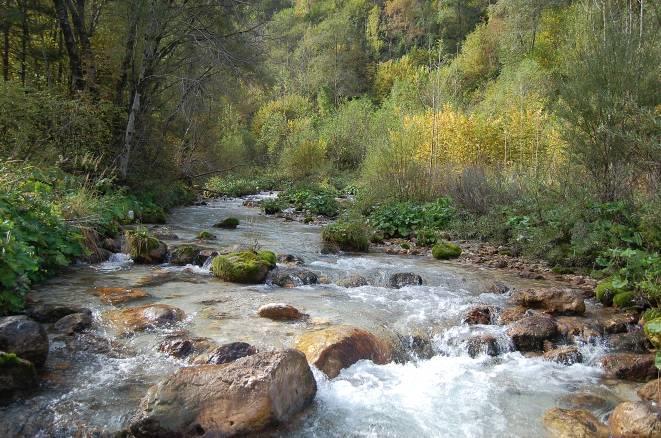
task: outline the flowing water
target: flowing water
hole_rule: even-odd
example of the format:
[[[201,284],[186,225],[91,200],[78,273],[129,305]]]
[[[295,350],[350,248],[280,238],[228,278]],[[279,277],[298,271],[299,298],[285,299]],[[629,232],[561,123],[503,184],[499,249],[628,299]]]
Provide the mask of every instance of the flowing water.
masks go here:
[[[208,268],[134,265],[128,257],[119,253],[100,265],[77,265],[35,290],[34,297],[44,302],[76,304],[94,309],[95,325],[91,333],[85,334],[74,349],[66,339],[53,336],[42,389],[36,396],[0,409],[0,436],[70,436],[77,432],[111,432],[123,429],[148,387],[186,363],[159,353],[157,346],[166,335],[184,328],[196,336],[210,337],[219,343],[245,341],[261,349],[292,347],[298,334],[313,328],[336,324],[355,325],[379,333],[396,333],[405,340],[408,335],[423,332],[432,336],[433,357],[383,365],[361,360],[330,381],[314,369],[319,389],[312,408],[272,434],[283,436],[350,437],[545,436],[541,418],[546,409],[563,404],[563,398],[573,393],[589,393],[611,400],[631,397],[631,388],[606,386],[601,380],[601,371],[595,364],[605,348],[598,342],[580,347],[586,362],[568,367],[512,352],[502,326],[462,326],[461,314],[474,303],[505,304],[507,296],[484,293],[487,284],[499,279],[514,287],[543,286],[551,283],[526,280],[505,273],[465,266],[455,262],[439,262],[427,257],[384,255],[325,255],[320,252],[320,227],[262,216],[257,209],[243,208],[241,200],[222,200],[202,206],[179,208],[170,215],[167,226],[179,239],[166,241],[170,246],[194,241],[194,236],[226,216],[237,216],[242,222],[237,230],[212,230],[219,238],[206,244],[211,248],[254,243],[272,251],[302,256],[308,268],[327,278],[330,283],[286,289],[267,285],[245,286],[222,282],[209,275]],[[182,308],[188,316],[177,326],[125,338],[103,323],[103,314],[113,306],[101,304],[93,292],[94,287],[130,287],[146,277],[162,271],[174,271],[182,276],[165,284],[143,287],[152,297],[137,303],[158,302]],[[277,322],[255,316],[258,307],[271,302],[286,302],[311,315],[307,322],[289,323]],[[483,354],[471,359],[467,352],[466,339],[474,333],[494,334],[505,353],[495,358]],[[410,271],[422,275],[425,285],[393,289],[384,287],[390,273]],[[371,285],[348,289],[336,286],[334,281],[353,273],[368,277]],[[604,418],[608,411],[602,408],[594,413]]]

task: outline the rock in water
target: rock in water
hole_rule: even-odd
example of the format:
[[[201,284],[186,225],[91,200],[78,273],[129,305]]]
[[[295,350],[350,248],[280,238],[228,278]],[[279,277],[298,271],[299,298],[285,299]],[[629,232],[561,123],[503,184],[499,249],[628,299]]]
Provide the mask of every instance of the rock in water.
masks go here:
[[[116,287],[103,287],[94,289],[93,293],[99,297],[100,301],[109,304],[115,305],[145,298],[150,296],[148,293],[140,289],[136,289]]]
[[[462,319],[463,322],[470,325],[490,325],[495,318],[494,318],[497,313],[497,309],[495,307],[487,305],[477,305],[470,308],[464,315]]]
[[[337,326],[321,330],[304,333],[296,342],[296,348],[304,352],[309,362],[325,373],[330,378],[336,377],[342,369],[350,366],[356,362],[363,359],[371,360],[377,364],[386,364],[392,360],[393,348],[390,343],[378,338],[373,334],[365,330],[349,326]]]
[[[14,353],[18,356],[31,362],[38,367],[42,366],[45,362],[47,358],[49,347],[49,341],[45,329],[38,323],[29,319],[25,316],[10,316],[8,317],[0,318],[0,350],[10,353]]]
[[[339,287],[352,288],[366,286],[369,284],[366,278],[359,275],[351,275],[351,276],[338,280],[336,283]]]
[[[657,373],[654,363],[654,355],[650,354],[620,353],[607,354],[602,358],[601,363],[604,368],[607,377],[635,381],[645,382],[656,377]]]
[[[571,365],[575,363],[580,363],[584,360],[581,353],[576,346],[564,346],[545,352],[543,356],[545,360],[551,361],[559,363],[566,365]]]
[[[244,342],[233,342],[231,343],[225,344],[217,348],[212,352],[207,360],[207,363],[219,365],[233,362],[243,357],[250,356],[256,354],[257,352],[256,348],[249,344]]]
[[[553,288],[548,289],[529,289],[516,291],[512,293],[511,300],[514,304],[529,308],[540,309],[546,313],[557,315],[582,315],[585,311],[585,304],[583,298],[573,292],[569,289]]]
[[[641,399],[649,401],[653,401],[657,403],[657,404],[661,403],[661,379],[657,379],[651,381],[647,383],[638,390],[637,393]]]
[[[107,312],[105,316],[108,321],[118,330],[125,333],[145,330],[172,324],[183,319],[185,315],[181,309],[167,305],[161,304],[148,304],[148,305]]]
[[[85,312],[89,310],[79,306],[62,305],[54,304],[37,304],[26,309],[26,315],[33,320],[43,323],[53,323],[70,314]]]
[[[86,312],[76,313],[65,316],[56,322],[53,327],[56,330],[67,335],[72,335],[75,333],[80,332],[91,326],[92,322],[91,310]]]
[[[316,383],[304,355],[298,351],[289,349],[280,351],[258,353],[223,366],[207,365],[183,368],[150,389],[141,404],[140,411],[131,423],[130,430],[136,438],[162,436],[188,436],[199,435],[224,437],[258,432],[271,425],[286,421],[310,404],[316,393]]]
[[[553,318],[542,315],[534,315],[522,319],[512,324],[507,331],[507,335],[511,337],[516,349],[520,351],[539,351],[543,350],[543,345],[544,341],[552,338],[558,334],[557,325]]]
[[[423,285],[423,280],[421,276],[417,274],[408,272],[410,273],[396,273],[391,275],[389,279],[388,285],[392,288],[399,289],[406,286],[413,285]]]
[[[611,436],[618,437],[661,437],[661,415],[657,408],[646,402],[623,402],[616,406],[609,418],[609,428]]]
[[[211,270],[214,275],[226,281],[247,284],[256,284],[264,282],[269,271],[276,266],[276,255],[270,251],[261,251],[257,252],[249,250],[250,251],[235,252],[224,255],[220,255],[214,258],[211,266]]]
[[[560,438],[608,438],[608,428],[598,420],[593,414],[586,410],[580,409],[574,410],[553,408],[545,412],[543,420],[545,428],[551,432],[553,437]]]
[[[13,353],[7,353],[0,350],[0,404],[7,402],[12,398],[15,393],[31,390],[38,386],[38,379],[35,367],[31,362],[20,358]]]
[[[295,255],[289,254],[279,254],[277,257],[277,263],[283,264],[291,266],[299,265],[303,265],[305,263],[303,258]]]
[[[292,288],[304,285],[317,284],[319,281],[317,274],[309,270],[301,268],[289,268],[279,269],[279,268],[271,272],[271,283],[278,286],[286,288]]]
[[[261,306],[258,310],[258,313],[260,317],[268,318],[274,320],[297,320],[302,319],[308,316],[289,304],[281,303],[272,303]]]

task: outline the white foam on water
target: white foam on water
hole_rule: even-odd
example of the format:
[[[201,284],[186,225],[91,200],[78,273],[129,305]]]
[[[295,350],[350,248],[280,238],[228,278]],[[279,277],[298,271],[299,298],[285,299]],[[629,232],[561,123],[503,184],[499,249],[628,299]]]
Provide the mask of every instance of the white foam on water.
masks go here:
[[[113,272],[123,270],[130,269],[133,264],[134,263],[129,254],[119,253],[113,253],[107,261],[97,264],[91,266],[91,268],[97,271],[102,272]]]

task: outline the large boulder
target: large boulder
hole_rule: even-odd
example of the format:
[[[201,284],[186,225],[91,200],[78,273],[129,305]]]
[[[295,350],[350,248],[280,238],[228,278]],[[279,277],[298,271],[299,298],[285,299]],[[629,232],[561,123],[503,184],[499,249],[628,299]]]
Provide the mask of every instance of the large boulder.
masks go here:
[[[325,373],[330,378],[336,377],[342,369],[350,366],[360,360],[367,359],[379,364],[384,364],[390,362],[393,356],[393,348],[392,344],[363,329],[350,326],[336,326],[321,330],[306,332],[297,339],[296,348],[304,352],[309,362]]]
[[[654,362],[654,355],[650,354],[622,353],[614,353],[603,356],[601,363],[607,377],[635,381],[645,382],[657,376],[657,371]]]
[[[125,303],[131,301],[139,300],[150,296],[148,293],[141,289],[133,288],[111,287],[101,287],[99,288],[95,288],[93,292],[103,303],[114,305]]]
[[[545,360],[560,363],[566,365],[571,365],[576,363],[580,363],[584,360],[581,353],[576,346],[562,346],[545,352],[543,356]]]
[[[556,323],[554,319],[548,316],[542,315],[533,315],[522,319],[510,325],[507,331],[507,335],[511,337],[513,343],[516,349],[520,351],[539,351],[543,350],[544,341],[551,339],[556,336],[558,332]]]
[[[443,241],[436,244],[432,247],[432,255],[435,259],[442,260],[453,259],[458,257],[462,254],[462,249],[456,244],[447,241]]]
[[[31,390],[38,386],[38,379],[35,367],[31,362],[20,358],[15,353],[7,353],[0,350],[0,405],[10,401],[14,394]]]
[[[125,333],[140,331],[170,325],[182,320],[185,315],[181,309],[163,304],[149,304],[143,306],[128,308],[106,312],[105,317],[118,331]]]
[[[530,289],[514,291],[511,296],[511,300],[514,304],[529,308],[539,309],[546,313],[557,315],[582,315],[585,311],[585,304],[583,298],[569,289],[555,288],[547,289]]]
[[[49,341],[45,329],[38,323],[24,316],[11,316],[0,318],[0,350],[9,353],[14,353],[20,357],[29,361],[38,367],[42,366],[45,362],[47,358],[49,347]]]
[[[624,333],[618,333],[608,336],[607,341],[613,352],[647,353],[649,352],[652,347],[642,330],[633,331]]]
[[[185,245],[180,245],[172,249],[170,253],[170,258],[169,262],[174,265],[184,266],[189,264],[194,265],[202,266],[207,258],[206,254],[202,254],[206,251],[206,249],[196,245],[187,244]]]
[[[258,353],[225,365],[206,365],[183,368],[150,389],[142,401],[139,412],[131,422],[130,431],[136,438],[161,436],[166,437],[202,435],[223,437],[254,433],[274,424],[285,422],[310,404],[316,393],[316,382],[303,354],[297,350],[288,350]]]
[[[305,285],[317,284],[320,281],[316,273],[306,269],[294,267],[290,268],[278,268],[271,272],[270,282],[275,285],[286,288],[292,288]]]
[[[336,283],[338,286],[346,288],[353,288],[365,286],[369,284],[367,279],[365,277],[355,274],[346,277],[338,280]]]
[[[266,304],[260,307],[257,312],[260,317],[268,318],[274,320],[299,320],[308,317],[308,315],[301,312],[293,306],[283,303],[269,303],[271,304]]]
[[[570,341],[574,341],[578,340],[586,342],[592,339],[600,338],[603,332],[603,328],[597,321],[583,317],[577,316],[560,316],[555,319],[558,327],[559,335]]]
[[[391,275],[388,282],[388,286],[391,288],[399,289],[406,286],[415,285],[423,285],[423,280],[421,276],[414,273],[407,272],[405,273],[396,273]]]
[[[29,318],[42,323],[53,323],[70,314],[84,312],[89,310],[80,306],[72,305],[48,304],[36,304],[26,308],[26,314]]]
[[[215,257],[212,262],[211,270],[214,275],[226,281],[247,284],[258,284],[264,282],[269,271],[276,266],[276,257],[274,253],[270,251],[247,251],[235,252]]]
[[[611,436],[616,437],[657,437],[661,436],[661,414],[657,408],[646,402],[635,402],[627,401],[616,406],[609,418],[609,428]]]
[[[521,306],[516,306],[503,309],[500,313],[498,317],[498,324],[505,325],[515,322],[524,318],[528,316],[528,309]]]
[[[608,428],[598,420],[593,414],[586,410],[580,409],[571,410],[571,409],[552,408],[546,411],[543,419],[545,428],[551,433],[553,437],[560,438],[608,438]]]
[[[240,223],[239,219],[238,219],[234,217],[228,217],[224,219],[213,225],[213,227],[217,228],[228,229],[236,229]]]

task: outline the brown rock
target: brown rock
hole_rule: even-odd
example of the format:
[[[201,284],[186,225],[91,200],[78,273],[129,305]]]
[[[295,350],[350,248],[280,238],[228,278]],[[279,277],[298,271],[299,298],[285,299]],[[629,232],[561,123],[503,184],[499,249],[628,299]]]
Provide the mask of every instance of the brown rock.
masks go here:
[[[258,313],[260,317],[268,318],[274,320],[299,320],[307,317],[309,315],[301,313],[298,309],[288,304],[282,303],[272,303],[261,306],[258,310]]]
[[[273,424],[285,422],[310,404],[316,393],[316,382],[303,354],[297,350],[289,350],[259,353],[222,366],[208,365],[182,368],[159,384],[152,387],[142,401],[139,414],[131,421],[130,431],[136,438],[160,436],[165,437],[204,435],[221,437],[255,433]]]
[[[472,335],[467,341],[467,351],[470,357],[476,357],[482,354],[486,354],[490,356],[496,356],[501,352],[496,338],[489,334]]]
[[[392,361],[393,349],[391,344],[362,329],[349,326],[337,326],[321,330],[306,332],[296,341],[296,348],[304,352],[309,362],[325,373],[328,377],[333,378],[337,376],[343,368],[347,368],[359,360],[367,359],[379,364],[384,364]]]
[[[0,405],[8,402],[16,393],[28,391],[35,389],[38,385],[38,378],[36,370],[32,363],[18,357],[13,354],[0,351]]]
[[[105,317],[116,329],[122,332],[129,332],[140,331],[172,324],[183,319],[185,315],[181,309],[163,304],[149,304],[147,305],[106,312]]]
[[[628,401],[619,404],[610,415],[609,420],[609,429],[612,437],[661,437],[661,416],[658,410],[650,404],[646,402],[632,402]]]
[[[504,283],[497,281],[495,281],[487,286],[485,290],[487,293],[500,294],[504,294],[510,291],[510,287],[508,286]]]
[[[180,334],[174,334],[166,337],[164,341],[159,346],[159,351],[180,359],[199,355],[205,352],[208,352],[216,348],[217,344],[209,338],[203,337],[190,337]]]
[[[96,288],[93,293],[98,296],[101,301],[105,303],[115,305],[145,298],[150,296],[148,293],[140,289],[136,289],[116,287],[102,287],[100,288]]]
[[[92,316],[90,311],[85,312],[76,313],[65,316],[56,322],[52,327],[57,331],[69,335],[80,332],[91,326],[92,322]]]
[[[317,284],[319,281],[317,274],[307,269],[296,267],[291,267],[289,268],[278,268],[274,270],[269,274],[271,283],[285,288],[292,288],[305,285]]]
[[[610,308],[603,310],[601,315],[597,316],[600,323],[604,328],[605,332],[610,334],[623,333],[628,331],[630,327],[637,323],[638,319],[638,314],[633,312],[624,312],[618,309]]]
[[[523,307],[519,306],[507,308],[500,313],[498,320],[499,324],[504,325],[514,322],[526,317],[527,309]]]
[[[520,351],[543,351],[544,341],[553,338],[558,334],[557,325],[554,319],[548,316],[542,315],[533,315],[522,319],[514,323],[508,328],[507,333],[512,339],[516,349]]]
[[[212,351],[206,363],[219,365],[229,363],[237,360],[243,357],[250,356],[256,354],[257,352],[256,348],[249,344],[244,342],[233,342],[221,346]]]
[[[573,410],[557,408],[553,408],[546,411],[543,419],[545,428],[551,433],[553,437],[562,438],[608,438],[608,428],[603,424],[592,414],[589,411],[581,409]]]
[[[496,314],[496,310],[493,306],[485,305],[478,305],[470,308],[464,315],[462,322],[471,325],[487,325],[492,324],[492,322],[495,318]]]
[[[553,288],[548,289],[537,289],[517,290],[511,295],[511,300],[514,304],[529,308],[539,309],[547,313],[555,315],[582,315],[585,311],[585,304],[583,298],[579,296],[569,289]]]
[[[423,284],[423,280],[421,276],[417,274],[409,272],[403,272],[399,273],[395,273],[391,275],[388,281],[388,287],[392,288],[399,289],[406,286],[415,286]]]
[[[656,377],[657,373],[654,363],[654,356],[650,354],[620,353],[607,354],[602,358],[601,363],[608,378],[613,378],[636,381],[647,381]]]
[[[566,365],[571,365],[575,363],[581,363],[583,359],[582,355],[576,346],[565,346],[553,349],[544,353],[544,359],[550,361],[557,362]]]
[[[338,280],[336,284],[341,287],[349,288],[353,288],[357,287],[366,286],[369,284],[366,278],[359,275],[351,275],[351,276]]]
[[[73,305],[47,304],[34,304],[26,309],[26,314],[29,318],[42,323],[53,323],[66,316],[74,313],[89,312],[89,309]]]
[[[569,340],[579,339],[585,341],[602,336],[603,329],[598,322],[588,318],[573,316],[558,316],[556,320],[558,327],[559,334]]]
[[[610,401],[604,398],[594,394],[583,392],[581,393],[572,393],[565,396],[560,400],[561,405],[569,407],[573,409],[586,409],[591,411],[602,410],[609,410],[613,407]]]
[[[611,348],[615,352],[644,353],[648,353],[652,347],[647,338],[642,330],[638,330],[630,332],[613,334],[608,337],[607,341]]]
[[[653,401],[657,403],[661,403],[661,379],[656,379],[650,381],[641,387],[637,392],[640,398],[647,401]]]

